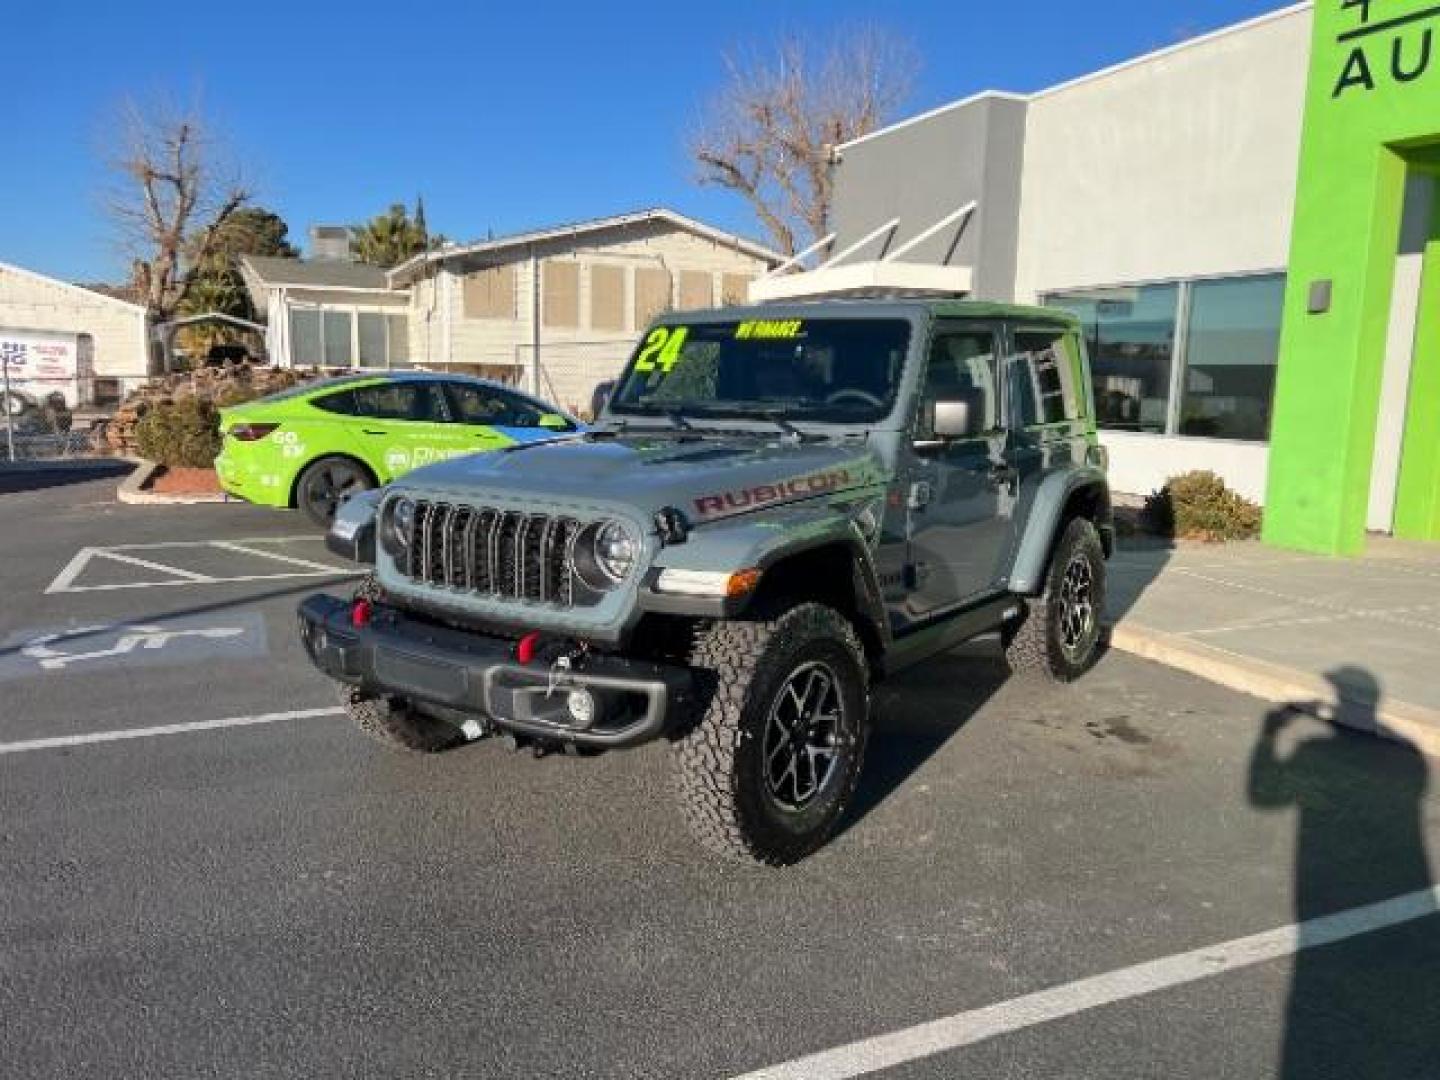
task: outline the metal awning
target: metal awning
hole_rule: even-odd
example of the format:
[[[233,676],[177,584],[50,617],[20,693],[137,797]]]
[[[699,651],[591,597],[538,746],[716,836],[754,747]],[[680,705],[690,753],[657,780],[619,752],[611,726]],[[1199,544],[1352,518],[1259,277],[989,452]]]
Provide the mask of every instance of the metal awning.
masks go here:
[[[902,257],[952,225],[958,236],[979,205],[973,200],[932,223],[898,247],[876,259],[852,262],[853,257],[883,238],[892,237],[901,225],[899,216],[885,222],[811,270],[801,270],[801,262],[835,242],[833,233],[749,285],[749,300],[760,302],[828,296],[858,296],[898,292],[964,296],[972,290],[973,267],[902,261]]]

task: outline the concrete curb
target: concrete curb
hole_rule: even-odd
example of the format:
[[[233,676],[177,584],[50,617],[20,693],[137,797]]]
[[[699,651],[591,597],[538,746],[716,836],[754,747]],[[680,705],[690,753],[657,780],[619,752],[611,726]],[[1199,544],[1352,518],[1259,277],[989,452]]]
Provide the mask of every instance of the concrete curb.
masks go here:
[[[117,498],[120,502],[133,505],[189,505],[225,503],[231,501],[230,497],[223,493],[187,494],[166,494],[143,490],[161,466],[147,459],[131,457],[125,459],[134,463],[136,467],[117,488]]]
[[[1110,629],[1110,645],[1116,649],[1181,670],[1257,698],[1277,704],[1290,704],[1354,730],[1408,744],[1427,755],[1440,757],[1440,711],[1401,701],[1369,698],[1360,693],[1351,694],[1327,680],[1306,672],[1240,655],[1180,636],[1122,620]]]

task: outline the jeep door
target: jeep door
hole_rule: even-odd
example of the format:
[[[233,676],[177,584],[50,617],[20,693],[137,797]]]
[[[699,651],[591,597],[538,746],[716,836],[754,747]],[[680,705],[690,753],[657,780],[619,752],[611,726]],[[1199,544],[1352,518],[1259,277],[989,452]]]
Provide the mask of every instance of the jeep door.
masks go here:
[[[1009,462],[1017,470],[1019,501],[1017,520],[1028,521],[1030,506],[1043,478],[1054,470],[1085,465],[1090,445],[1087,438],[1091,391],[1085,377],[1086,370],[1079,336],[1063,327],[1016,323],[1010,328],[1006,364],[1007,399],[1012,436],[1008,450]]]
[[[898,632],[1000,590],[1003,562],[1012,537],[1013,499],[1010,474],[1003,455],[1006,441],[999,356],[1003,336],[999,325],[938,322],[933,333],[920,393],[909,472],[910,592],[895,627]],[[974,419],[974,431],[961,437],[941,438],[935,432],[936,402],[966,402]]]

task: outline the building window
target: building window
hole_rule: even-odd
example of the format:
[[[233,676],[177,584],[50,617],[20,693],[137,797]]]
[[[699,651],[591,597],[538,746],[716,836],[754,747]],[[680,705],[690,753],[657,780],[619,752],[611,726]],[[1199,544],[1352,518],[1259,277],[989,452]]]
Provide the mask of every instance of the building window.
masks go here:
[[[679,308],[683,310],[695,310],[713,307],[713,284],[711,275],[707,272],[695,271],[681,271],[679,283]]]
[[[504,265],[487,268],[465,275],[462,284],[462,313],[465,318],[515,319],[515,274],[513,265]]]
[[[1268,439],[1277,365],[1286,276],[1277,275],[1196,282],[1191,288],[1185,343],[1185,369],[1179,425],[1180,434],[1258,441]]]
[[[660,314],[673,307],[671,292],[672,280],[669,272],[662,268],[642,267],[634,271],[635,329],[642,329]]]
[[[294,366],[320,366],[323,360],[320,311],[313,309],[297,309],[290,310],[290,363]]]
[[[289,361],[291,366],[304,367],[310,366],[384,368],[409,366],[406,318],[404,314],[357,310],[349,308],[297,308],[289,310],[290,332]]]
[[[1178,332],[1179,284],[1085,290],[1052,294],[1045,300],[1049,305],[1069,310],[1080,319],[1090,354],[1097,422],[1100,428],[1140,432],[1163,433],[1167,432],[1172,369]]]
[[[622,267],[598,265],[591,265],[590,270],[590,327],[595,330],[614,331],[623,331],[625,312],[624,282],[625,272]]]
[[[721,304],[726,305],[740,305],[748,302],[748,288],[753,279],[750,275],[727,273],[722,275],[721,284]]]
[[[1097,423],[1100,428],[1260,442],[1268,438],[1286,279],[1284,274],[1264,274],[1141,286],[1067,291],[1046,295],[1044,303],[1071,311],[1080,319],[1090,351]]]
[[[362,367],[376,367],[383,368],[387,366],[386,334],[385,317],[382,313],[362,312],[356,314],[358,345],[358,365]]]
[[[387,366],[393,368],[408,368],[413,366],[409,346],[407,317],[403,314],[390,314],[385,316],[388,330],[387,345],[388,345]]]
[[[543,266],[542,283],[543,287],[542,320],[546,327],[563,328],[576,328],[579,324],[579,263],[568,261],[546,260]]]
[[[352,365],[353,356],[352,347],[352,311],[343,311],[326,310],[322,312],[323,345],[324,365],[330,367],[348,367]]]

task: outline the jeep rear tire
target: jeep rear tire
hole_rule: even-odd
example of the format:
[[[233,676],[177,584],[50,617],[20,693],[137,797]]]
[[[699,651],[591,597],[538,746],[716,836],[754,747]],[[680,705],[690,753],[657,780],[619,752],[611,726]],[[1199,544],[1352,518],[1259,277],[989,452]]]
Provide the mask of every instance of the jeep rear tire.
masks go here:
[[[433,753],[445,750],[464,741],[464,733],[455,725],[423,713],[397,698],[367,694],[351,686],[341,686],[340,691],[341,700],[351,720],[367,736],[392,750],[422,753]]]
[[[707,685],[704,711],[674,743],[678,795],[686,821],[703,847],[724,857],[779,866],[797,862],[822,846],[842,819],[860,775],[869,728],[867,670],[862,648],[852,625],[834,609],[805,602],[764,621],[711,623],[701,631],[689,661]]]
[[[1042,595],[1025,601],[1021,613],[1002,628],[1002,639],[1007,660],[1014,671],[1043,673],[1056,682],[1067,683],[1079,678],[1094,664],[1099,655],[1105,598],[1105,559],[1100,537],[1092,521],[1076,517],[1068,522],[1053,552]]]

